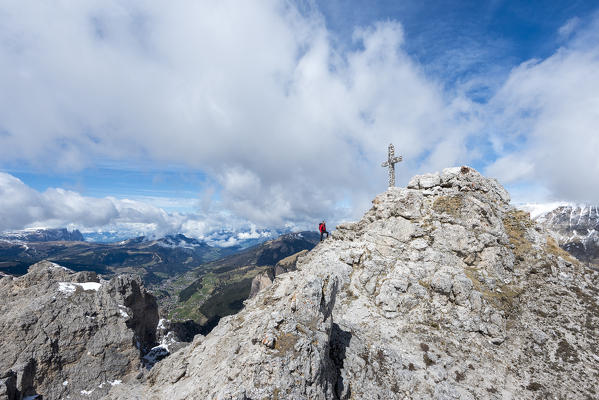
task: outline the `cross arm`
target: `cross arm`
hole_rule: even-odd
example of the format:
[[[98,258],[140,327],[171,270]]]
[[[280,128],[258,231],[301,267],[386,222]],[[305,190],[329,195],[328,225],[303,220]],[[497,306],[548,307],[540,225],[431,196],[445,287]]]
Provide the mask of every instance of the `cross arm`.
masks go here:
[[[390,164],[386,161],[382,163],[381,166],[384,167],[388,167],[389,165]]]

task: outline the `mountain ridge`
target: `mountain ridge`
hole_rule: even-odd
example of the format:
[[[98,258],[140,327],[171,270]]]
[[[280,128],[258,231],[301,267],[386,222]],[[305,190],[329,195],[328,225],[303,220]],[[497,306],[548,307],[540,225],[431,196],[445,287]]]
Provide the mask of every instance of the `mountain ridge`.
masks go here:
[[[539,209],[531,206],[523,206],[522,208],[530,212],[532,217],[540,224],[549,230],[559,246],[583,262],[590,267],[599,268],[599,207],[591,205],[564,203],[551,206],[543,206]]]
[[[109,398],[146,399],[209,399],[289,398],[294,399],[407,398],[462,399],[541,398],[595,398],[599,363],[595,348],[599,337],[598,273],[584,266],[555,244],[549,233],[523,213],[509,205],[509,194],[494,180],[485,178],[469,167],[460,167],[414,177],[406,188],[391,188],[374,199],[373,206],[359,222],[343,225],[299,261],[297,271],[284,274],[248,302],[240,313],[224,318],[208,336],[196,335],[191,345],[157,364],[146,378],[112,388]]]
[[[74,230],[69,230],[66,228],[33,228],[30,229],[0,233],[0,240],[23,242],[39,242],[62,241],[85,241],[84,237],[80,231],[76,229]]]

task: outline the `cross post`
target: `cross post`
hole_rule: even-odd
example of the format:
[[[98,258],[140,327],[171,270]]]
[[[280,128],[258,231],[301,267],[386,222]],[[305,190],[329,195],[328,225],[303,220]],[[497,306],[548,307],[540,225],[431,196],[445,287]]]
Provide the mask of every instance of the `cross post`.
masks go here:
[[[395,164],[402,161],[402,156],[395,157],[393,144],[390,144],[388,148],[388,160],[384,162],[380,165],[383,167],[389,167],[389,187],[395,187]]]

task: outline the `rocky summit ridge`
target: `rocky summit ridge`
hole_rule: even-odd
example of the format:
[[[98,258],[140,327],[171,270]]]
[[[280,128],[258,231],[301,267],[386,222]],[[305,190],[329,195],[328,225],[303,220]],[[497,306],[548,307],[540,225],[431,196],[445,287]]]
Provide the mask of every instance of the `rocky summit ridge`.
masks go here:
[[[463,167],[414,177],[406,188],[391,188],[374,199],[372,208],[356,223],[341,225],[329,238],[299,260],[296,271],[277,276],[273,284],[246,302],[246,307],[236,315],[224,318],[208,336],[197,335],[192,344],[158,363],[144,379],[113,387],[109,395],[113,399],[521,399],[533,398],[566,399],[598,398],[599,359],[597,345],[599,337],[598,273],[586,268],[564,251],[526,213],[510,207],[508,193],[495,180],[485,178],[471,168]]]
[[[373,206],[360,221],[339,226],[333,235],[296,260],[296,271],[278,274],[271,285],[258,292],[238,314],[226,317],[206,336],[196,335],[192,343],[157,363],[148,373],[139,373],[139,355],[152,345],[155,322],[152,301],[130,277],[117,277],[107,283],[85,273],[77,274],[49,263],[32,267],[27,275],[19,278],[0,277],[0,296],[9,302],[0,303],[0,335],[8,336],[0,363],[0,398],[43,393],[45,398],[176,399],[530,399],[590,399],[598,397],[599,272],[586,267],[560,248],[544,228],[530,219],[528,213],[511,208],[507,191],[493,179],[487,179],[471,168],[460,167],[414,177],[406,188],[390,188],[373,200]]]
[[[102,399],[110,387],[121,383],[121,378],[129,374],[137,375],[142,367],[142,356],[155,344],[158,313],[156,301],[143,287],[138,276],[122,275],[103,281],[93,272],[76,272],[44,260],[30,267],[28,273],[20,277],[0,275],[0,400],[41,399]]]

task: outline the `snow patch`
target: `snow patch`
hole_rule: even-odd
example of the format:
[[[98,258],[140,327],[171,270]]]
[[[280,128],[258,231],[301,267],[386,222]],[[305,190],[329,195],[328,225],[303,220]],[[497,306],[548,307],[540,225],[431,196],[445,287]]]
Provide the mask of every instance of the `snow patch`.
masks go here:
[[[112,386],[120,385],[123,382],[120,380],[115,380],[113,381],[108,381],[108,383]]]
[[[157,326],[157,329],[166,329],[165,323],[166,321],[166,319],[162,318],[163,319],[159,319],[159,322]]]
[[[98,291],[101,286],[101,283],[95,282],[85,282],[83,283],[75,283],[75,285],[77,285],[83,288],[83,290],[89,290]]]
[[[129,314],[124,310],[127,310],[127,307],[123,306],[124,305],[119,305],[119,312],[121,316],[125,318],[129,318]]]
[[[165,349],[169,352],[170,352],[170,346],[176,343],[178,343],[177,342],[174,337],[174,332],[170,331],[166,335],[162,337],[161,341],[157,347],[161,347]]]
[[[51,262],[51,267],[57,269],[61,269],[70,272],[74,272],[74,271],[70,269],[60,265],[53,262]]]
[[[83,395],[89,395],[93,393],[94,389],[90,389],[92,390],[87,391],[89,390],[82,390],[79,392]]]
[[[170,354],[166,346],[162,345],[159,345],[154,347],[143,357],[146,362],[146,368],[151,369],[156,363]]]
[[[69,282],[60,282],[58,283],[59,285],[58,290],[63,293],[64,293],[68,296],[75,292],[76,288],[74,287],[76,286]]]
[[[65,380],[62,384],[63,386],[67,386],[68,384],[68,380]]]
[[[72,282],[58,282],[59,285],[58,290],[63,293],[65,293],[68,297],[76,291],[76,287],[80,287],[85,291],[98,291],[101,286],[101,283],[95,282],[74,283]]]
[[[566,206],[571,206],[574,204],[563,202],[552,202],[550,203],[537,203],[517,204],[516,207],[522,210],[530,213],[531,219],[537,219],[537,218],[545,215],[559,207]]]

